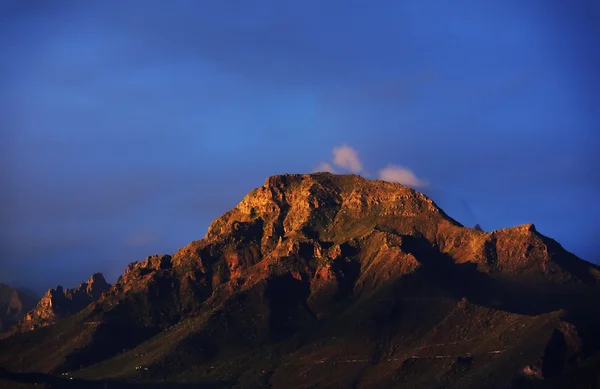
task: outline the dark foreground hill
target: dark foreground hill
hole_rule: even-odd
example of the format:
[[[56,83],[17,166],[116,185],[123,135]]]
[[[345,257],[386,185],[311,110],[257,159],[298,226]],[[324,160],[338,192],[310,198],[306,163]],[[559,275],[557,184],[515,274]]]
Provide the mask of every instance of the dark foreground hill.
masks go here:
[[[557,242],[538,233],[532,224],[487,233],[459,225],[424,195],[400,185],[353,176],[324,174],[271,176],[263,186],[250,192],[235,208],[214,221],[204,239],[193,242],[172,255],[154,255],[139,263],[130,264],[119,281],[84,309],[49,326],[14,335],[0,342],[0,360],[6,385],[26,387],[34,382],[60,387],[392,388],[496,388],[561,387],[594,387],[598,382],[600,335],[600,269],[565,251]]]

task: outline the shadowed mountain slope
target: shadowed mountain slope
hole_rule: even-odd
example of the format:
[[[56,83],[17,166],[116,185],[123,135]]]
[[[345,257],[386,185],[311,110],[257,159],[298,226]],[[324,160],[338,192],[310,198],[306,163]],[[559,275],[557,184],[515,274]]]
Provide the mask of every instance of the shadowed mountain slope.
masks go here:
[[[235,208],[213,221],[204,239],[195,241],[171,255],[155,255],[128,266],[124,274],[99,299],[50,326],[16,334],[0,342],[0,364],[15,374],[69,372],[78,378],[90,380],[109,379],[142,382],[223,382],[229,387],[314,388],[416,388],[523,387],[547,385],[592,364],[600,346],[598,305],[590,303],[599,297],[600,269],[565,251],[558,243],[540,234],[532,224],[489,232],[467,228],[448,216],[427,197],[407,187],[382,181],[369,181],[356,175],[310,174],[274,176],[248,194]]]

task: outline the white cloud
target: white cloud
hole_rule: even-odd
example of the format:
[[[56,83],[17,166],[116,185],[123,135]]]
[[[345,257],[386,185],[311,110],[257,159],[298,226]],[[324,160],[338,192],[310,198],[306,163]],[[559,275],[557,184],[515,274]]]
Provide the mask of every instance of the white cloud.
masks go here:
[[[313,173],[319,172],[323,172],[336,173],[336,171],[335,169],[330,163],[322,162],[313,170]]]
[[[322,172],[338,173],[337,168],[355,173],[359,173],[364,176],[369,175],[363,168],[362,162],[358,156],[358,152],[351,146],[344,144],[333,148],[333,163],[325,162],[321,162],[313,171],[313,173]],[[393,164],[389,164],[379,171],[378,178],[385,181],[398,183],[415,188],[423,188],[428,186],[428,182],[419,178],[408,168]]]
[[[334,159],[333,163],[337,166],[348,170],[354,173],[359,173],[362,169],[362,164],[355,149],[347,145],[344,145],[333,148]]]
[[[401,166],[390,164],[385,168],[379,171],[379,179],[390,182],[395,182],[404,185],[412,187],[424,187],[429,186],[427,182],[418,178],[411,170]]]

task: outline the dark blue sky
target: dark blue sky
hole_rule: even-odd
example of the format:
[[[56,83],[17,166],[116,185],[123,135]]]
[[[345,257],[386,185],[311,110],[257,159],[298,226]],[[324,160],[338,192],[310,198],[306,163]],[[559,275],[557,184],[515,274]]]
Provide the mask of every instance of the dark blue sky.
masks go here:
[[[268,175],[311,171],[325,163],[339,172],[356,171],[369,178],[398,179],[427,193],[452,216],[467,226],[480,223],[486,231],[530,222],[581,257],[597,262],[600,258],[599,224],[600,148],[600,4],[597,0],[407,1],[193,1],[54,1],[8,0],[0,3],[0,96],[1,214],[0,281],[44,289],[59,283],[70,288],[100,270],[113,282],[128,263],[154,253],[170,253],[205,234],[210,221],[235,205],[251,189],[262,184]]]

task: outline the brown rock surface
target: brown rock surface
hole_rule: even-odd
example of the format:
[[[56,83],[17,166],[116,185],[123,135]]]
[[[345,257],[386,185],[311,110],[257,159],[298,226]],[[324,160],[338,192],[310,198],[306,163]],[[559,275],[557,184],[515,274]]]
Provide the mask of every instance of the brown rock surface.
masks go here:
[[[26,313],[25,317],[19,323],[15,331],[28,331],[53,324],[60,319],[79,312],[91,303],[99,299],[103,293],[110,288],[110,284],[107,283],[101,273],[96,273],[91,276],[89,280],[72,289],[66,289],[59,285],[55,288],[49,289],[33,309]]]
[[[598,267],[573,256],[530,224],[489,232],[467,228],[445,214],[431,199],[407,187],[382,181],[368,181],[357,175],[307,174],[268,177],[264,185],[250,192],[235,208],[213,221],[205,237],[169,255],[155,255],[129,265],[120,280],[92,304],[48,329],[13,336],[0,343],[0,363],[12,370],[77,371],[83,378],[162,379],[194,381],[215,380],[253,387],[477,387],[508,387],[514,379],[537,379],[546,382],[548,366],[559,366],[565,376],[600,348],[600,311],[586,302],[599,297]],[[36,317],[53,320],[54,301],[51,292]],[[148,366],[148,373],[137,372],[135,366]],[[18,359],[1,359],[12,352]],[[61,348],[52,347],[62,339]]]

